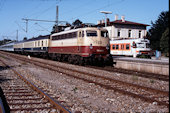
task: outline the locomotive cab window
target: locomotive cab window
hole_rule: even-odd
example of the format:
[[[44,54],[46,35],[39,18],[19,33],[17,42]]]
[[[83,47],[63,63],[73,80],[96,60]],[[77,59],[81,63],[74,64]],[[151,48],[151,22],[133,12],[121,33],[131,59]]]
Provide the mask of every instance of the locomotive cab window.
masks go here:
[[[146,48],[150,48],[150,44],[148,43],[146,43]]]
[[[101,36],[107,38],[108,36],[108,31],[101,31]]]
[[[145,44],[143,43],[137,43],[137,48],[145,48]]]
[[[97,31],[87,30],[86,33],[88,37],[93,36],[97,36]]]

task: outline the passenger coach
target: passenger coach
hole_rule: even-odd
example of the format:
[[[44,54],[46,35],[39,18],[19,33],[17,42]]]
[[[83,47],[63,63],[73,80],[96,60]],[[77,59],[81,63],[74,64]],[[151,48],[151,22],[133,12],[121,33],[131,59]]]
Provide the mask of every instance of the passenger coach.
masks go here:
[[[16,42],[10,42],[4,45],[2,45],[0,46],[0,50],[5,51],[14,52],[14,48],[13,47],[15,43]]]
[[[120,55],[131,56],[135,57],[139,56],[144,55],[150,58],[152,54],[151,49],[149,46],[150,42],[148,39],[140,38],[142,39],[129,39],[111,40],[110,43],[110,49],[111,47],[110,54],[113,55]]]
[[[44,35],[46,36],[41,36],[34,38],[24,41],[19,42],[14,45],[14,51],[18,53],[25,54],[35,55],[44,56],[44,57],[48,55],[49,38],[49,35]]]

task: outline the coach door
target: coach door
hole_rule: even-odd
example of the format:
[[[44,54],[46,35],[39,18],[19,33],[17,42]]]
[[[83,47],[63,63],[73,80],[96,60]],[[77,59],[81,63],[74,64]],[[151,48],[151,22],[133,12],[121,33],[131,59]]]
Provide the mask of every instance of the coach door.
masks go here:
[[[120,55],[125,55],[125,45],[126,44],[122,43],[118,46],[120,46]]]

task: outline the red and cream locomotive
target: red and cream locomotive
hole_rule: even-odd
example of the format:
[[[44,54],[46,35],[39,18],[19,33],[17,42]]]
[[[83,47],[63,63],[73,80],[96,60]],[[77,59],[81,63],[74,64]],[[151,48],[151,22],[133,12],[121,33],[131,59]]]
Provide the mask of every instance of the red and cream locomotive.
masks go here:
[[[100,28],[91,27],[87,27],[85,28],[81,28],[68,30],[53,34],[50,37],[48,53],[50,57],[51,57],[54,59],[56,58],[58,60],[67,60],[71,63],[78,64],[82,64],[90,62],[96,63],[96,62],[100,63],[106,60],[109,55],[109,41],[108,32],[106,29]]]

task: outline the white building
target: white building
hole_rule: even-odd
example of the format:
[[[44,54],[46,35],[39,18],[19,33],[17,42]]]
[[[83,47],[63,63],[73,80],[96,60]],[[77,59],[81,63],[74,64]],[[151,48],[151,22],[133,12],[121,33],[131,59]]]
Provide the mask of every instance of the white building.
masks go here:
[[[146,27],[150,25],[144,24],[128,21],[126,21],[124,16],[121,16],[121,20],[120,18],[119,20],[117,15],[115,15],[115,21],[110,22],[108,18],[107,21],[107,27],[105,27],[108,30],[110,39],[125,39],[129,38],[127,39],[131,38],[135,39],[138,38],[142,38],[146,37],[146,32],[147,34]],[[98,26],[102,26],[104,27],[105,23],[103,21],[99,21],[98,24]]]

